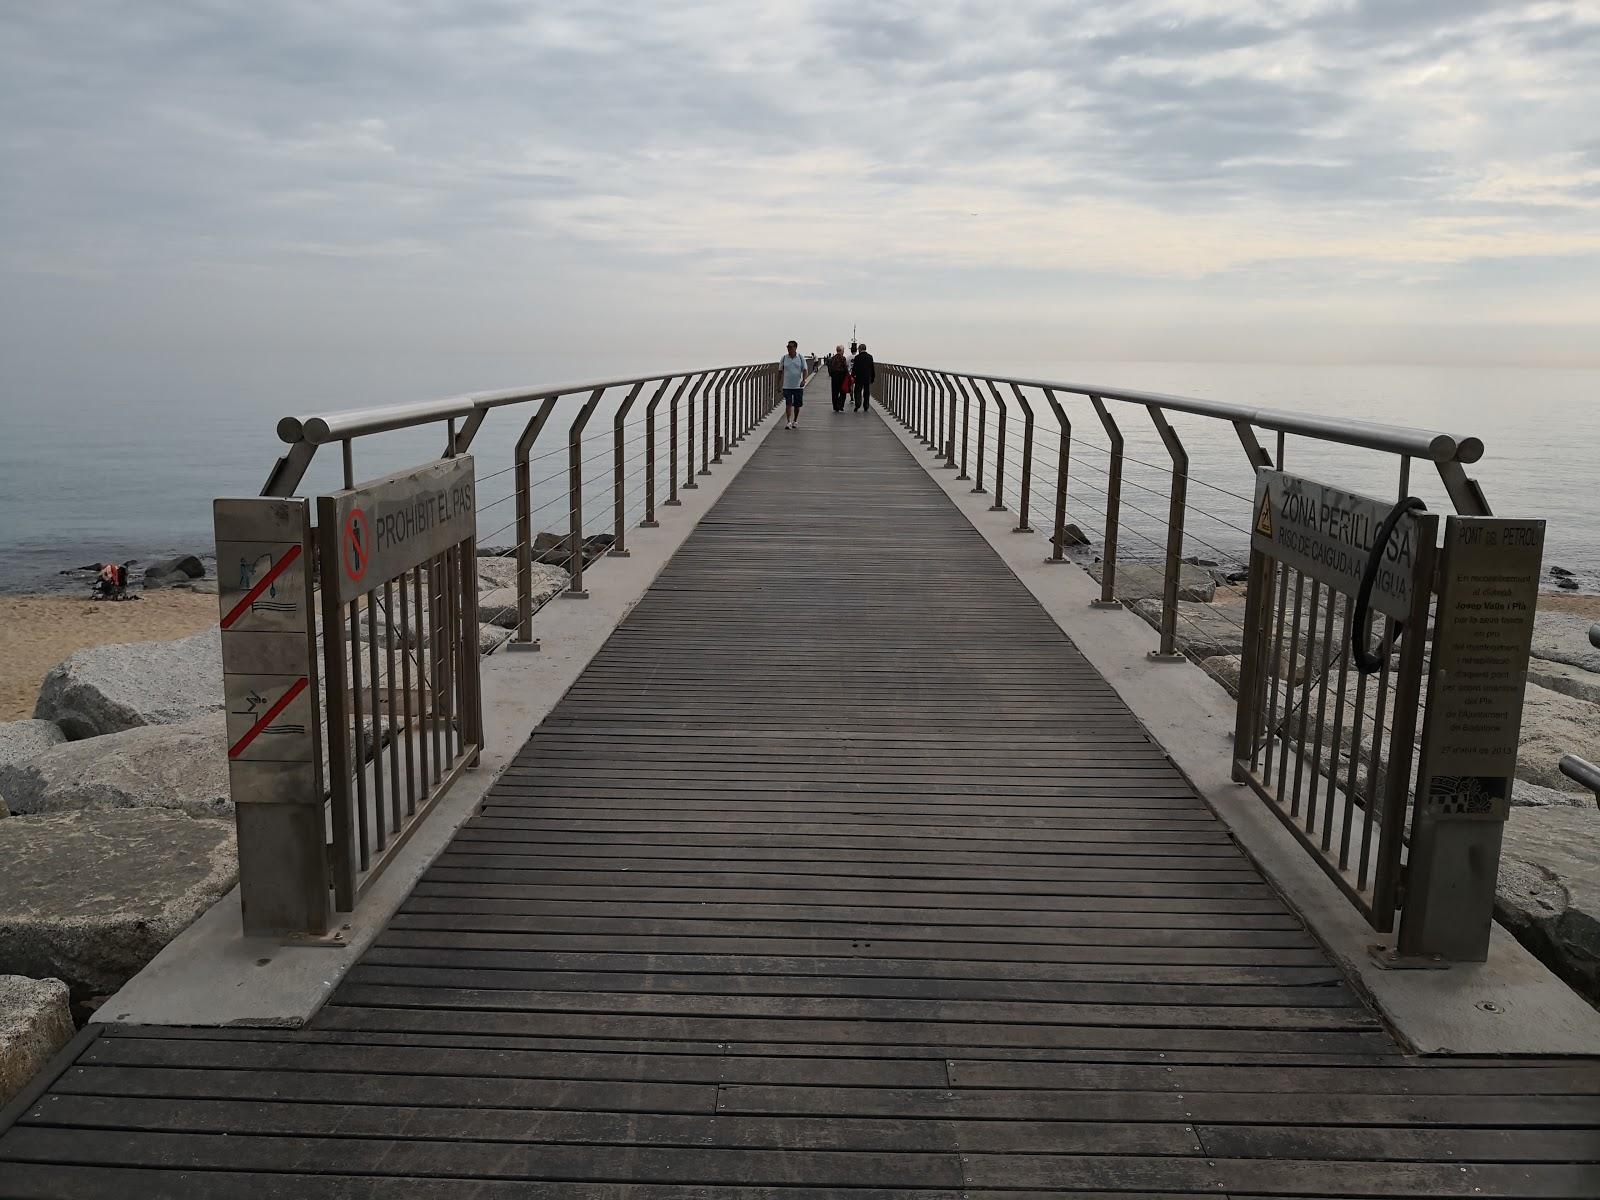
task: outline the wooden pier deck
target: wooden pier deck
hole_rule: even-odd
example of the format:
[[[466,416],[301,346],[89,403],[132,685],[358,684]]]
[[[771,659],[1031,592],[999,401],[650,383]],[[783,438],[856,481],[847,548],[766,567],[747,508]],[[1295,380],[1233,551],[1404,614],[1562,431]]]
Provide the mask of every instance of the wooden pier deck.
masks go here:
[[[307,1030],[107,1028],[0,1139],[0,1196],[15,1198],[589,1198],[1189,1195],[1600,1196],[1600,1069],[1592,1062],[1407,1059],[1120,701],[876,416],[838,415],[812,401],[800,431],[774,430]]]

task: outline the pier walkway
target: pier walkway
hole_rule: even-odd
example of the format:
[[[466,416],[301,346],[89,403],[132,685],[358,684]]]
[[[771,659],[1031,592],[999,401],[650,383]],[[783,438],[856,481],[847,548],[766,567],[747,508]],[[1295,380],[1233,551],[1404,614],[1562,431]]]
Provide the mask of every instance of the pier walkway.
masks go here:
[[[881,420],[811,404],[800,431],[774,430],[306,1030],[106,1028],[0,1138],[0,1193],[7,1197],[606,1198],[1036,1195],[1594,1196],[1600,1193],[1600,1070],[1590,1061],[1408,1060],[1121,702]]]

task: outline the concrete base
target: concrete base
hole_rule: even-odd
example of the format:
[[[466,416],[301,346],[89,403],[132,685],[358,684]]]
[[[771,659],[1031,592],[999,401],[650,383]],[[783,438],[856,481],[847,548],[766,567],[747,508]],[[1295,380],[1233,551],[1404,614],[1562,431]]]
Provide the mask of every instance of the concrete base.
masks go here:
[[[299,1027],[309,1020],[386,923],[522,747],[533,729],[545,718],[737,474],[735,467],[714,476],[679,516],[634,546],[632,555],[600,568],[589,604],[547,605],[536,616],[543,654],[494,654],[482,660],[481,679],[486,729],[480,768],[464,773],[362,898],[356,913],[343,915],[343,946],[285,944],[276,940],[243,937],[237,888],[208,910],[95,1013],[93,1022],[155,1025]],[[760,442],[777,424],[757,426],[750,436]]]
[[[1261,800],[1231,777],[1231,751],[1235,712],[1234,700],[1193,663],[1154,661],[1158,633],[1134,613],[1107,610],[1098,603],[1099,585],[1082,570],[1059,571],[1039,560],[1034,544],[1010,536],[1010,522],[991,513],[953,480],[929,468],[930,475],[1115,690],[1228,829],[1234,838],[1409,1051],[1432,1055],[1600,1055],[1600,1014],[1496,923],[1486,964],[1453,964],[1446,970],[1391,970],[1378,965],[1371,948],[1393,949],[1394,936],[1376,933]],[[915,450],[915,439],[888,424],[909,450]]]

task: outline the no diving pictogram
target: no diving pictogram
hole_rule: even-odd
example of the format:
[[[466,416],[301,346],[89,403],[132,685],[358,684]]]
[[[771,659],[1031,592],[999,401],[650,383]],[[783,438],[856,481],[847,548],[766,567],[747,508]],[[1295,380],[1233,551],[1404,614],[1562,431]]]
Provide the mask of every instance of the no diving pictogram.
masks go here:
[[[355,507],[351,512],[341,533],[341,558],[345,572],[352,582],[360,582],[367,570],[372,551],[369,521],[363,510]]]

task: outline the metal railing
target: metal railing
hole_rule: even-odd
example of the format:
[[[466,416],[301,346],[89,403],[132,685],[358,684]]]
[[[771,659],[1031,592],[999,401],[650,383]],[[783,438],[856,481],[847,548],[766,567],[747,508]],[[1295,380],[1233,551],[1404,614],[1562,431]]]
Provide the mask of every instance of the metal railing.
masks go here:
[[[219,563],[240,559],[240,586],[224,589],[224,661],[230,704],[246,746],[230,759],[247,934],[323,936],[336,912],[351,911],[434,804],[479,757],[484,738],[478,657],[511,637],[513,646],[537,650],[534,614],[553,597],[588,598],[589,573],[598,555],[627,556],[630,529],[658,527],[661,511],[723,461],[776,405],[776,361],[500,391],[429,402],[282,419],[277,433],[286,444],[257,500],[218,502]],[[357,482],[355,445],[378,433],[440,425],[442,452],[429,463],[367,482]],[[481,475],[469,450],[492,412],[521,407],[531,410],[510,444],[509,465]],[[320,446],[340,447],[344,487],[312,501],[294,498]],[[564,400],[573,408],[563,444],[541,449],[540,440]],[[608,430],[586,432],[606,397],[617,399]],[[497,557],[515,571],[493,571],[494,592],[478,594]],[[483,486],[509,477],[509,491],[484,498]],[[486,554],[478,548],[514,531],[512,543]]]
[[[1131,607],[1160,633],[1153,660],[1198,660],[1238,698],[1234,778],[1254,789],[1377,930],[1388,931],[1401,904],[1413,918],[1400,924],[1402,948],[1451,943],[1445,957],[1473,957],[1472,948],[1438,929],[1437,876],[1435,822],[1447,801],[1416,796],[1425,783],[1440,791],[1433,773],[1422,779],[1429,706],[1437,682],[1429,672],[1430,620],[1442,615],[1436,556],[1441,530],[1448,546],[1459,522],[1491,518],[1487,499],[1465,468],[1483,456],[1483,443],[1468,435],[1097,385],[878,363],[885,406],[947,468],[991,500],[990,511],[1016,510],[1015,532],[1029,534],[1041,484],[1036,450],[1044,449],[1043,508],[1050,515],[1048,563],[1082,562],[1100,582],[1096,607]],[[1360,579],[1262,551],[1254,532],[1267,476],[1282,480],[1288,450],[1307,441],[1368,452],[1375,465],[1388,460],[1396,498],[1409,497],[1414,463],[1433,467],[1456,517],[1407,512],[1405,530],[1417,543],[1405,577],[1418,583],[1407,604],[1358,601]],[[1452,868],[1477,846],[1471,890],[1485,940],[1498,848],[1498,828],[1484,820],[1450,846]],[[1197,420],[1214,424],[1244,455],[1237,478],[1198,478],[1183,433]],[[1126,413],[1145,420],[1160,458],[1137,457]],[[1477,818],[1504,811],[1505,797],[1449,798]],[[1377,526],[1389,503],[1349,494]],[[1514,739],[1521,701],[1519,673],[1510,730]],[[1246,560],[1248,571],[1204,570]],[[1055,428],[1042,431],[1037,416],[1047,412]],[[1191,544],[1214,556],[1185,558]]]

